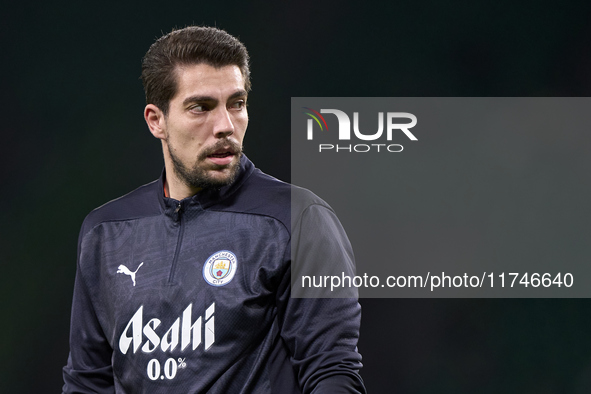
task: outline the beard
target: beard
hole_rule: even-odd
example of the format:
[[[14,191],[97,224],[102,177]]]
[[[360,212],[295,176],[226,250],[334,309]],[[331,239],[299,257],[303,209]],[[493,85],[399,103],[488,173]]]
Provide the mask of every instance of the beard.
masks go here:
[[[198,156],[192,167],[187,167],[174,153],[174,151],[167,140],[168,150],[173,166],[173,170],[180,180],[188,186],[193,188],[208,189],[218,189],[234,182],[239,172],[240,166],[240,159],[242,155],[242,146],[231,140],[220,140],[214,145],[202,151]],[[206,164],[207,157],[219,149],[229,146],[238,159],[227,165]],[[217,176],[211,176],[210,171],[218,172]],[[227,174],[222,176],[221,171],[227,170]]]

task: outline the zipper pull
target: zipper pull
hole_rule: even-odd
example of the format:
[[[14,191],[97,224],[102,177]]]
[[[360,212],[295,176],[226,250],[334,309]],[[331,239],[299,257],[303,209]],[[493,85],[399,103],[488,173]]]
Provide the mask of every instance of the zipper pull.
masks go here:
[[[181,219],[182,208],[182,204],[180,203],[179,203],[174,210],[174,220],[177,222],[179,222]]]

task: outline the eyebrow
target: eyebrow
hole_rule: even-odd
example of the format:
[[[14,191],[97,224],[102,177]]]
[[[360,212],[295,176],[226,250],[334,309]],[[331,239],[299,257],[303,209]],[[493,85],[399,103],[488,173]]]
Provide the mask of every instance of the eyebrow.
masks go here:
[[[183,101],[183,106],[185,106],[191,103],[201,102],[205,102],[216,103],[219,101],[215,98],[210,96],[202,95],[195,95],[197,96],[192,96],[188,97],[184,100]],[[230,100],[239,97],[245,97],[248,95],[246,90],[241,89],[235,92],[231,95],[230,95],[228,99]]]

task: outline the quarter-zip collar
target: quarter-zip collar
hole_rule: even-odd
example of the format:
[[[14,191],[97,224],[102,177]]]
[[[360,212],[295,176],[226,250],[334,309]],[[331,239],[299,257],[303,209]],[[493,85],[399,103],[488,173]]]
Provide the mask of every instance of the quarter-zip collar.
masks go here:
[[[234,194],[250,176],[255,169],[254,164],[243,154],[240,160],[240,166],[238,175],[235,181],[231,184],[218,189],[204,189],[192,196],[186,198],[180,201],[164,196],[164,188],[165,170],[164,168],[158,182],[158,199],[163,213],[177,221],[181,212],[192,206],[200,206],[205,209],[222,201]]]

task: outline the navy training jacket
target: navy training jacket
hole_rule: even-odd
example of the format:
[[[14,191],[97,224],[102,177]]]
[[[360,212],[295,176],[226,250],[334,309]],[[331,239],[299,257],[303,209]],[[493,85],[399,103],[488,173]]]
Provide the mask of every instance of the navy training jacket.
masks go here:
[[[350,268],[354,263],[350,244],[335,214],[327,204],[309,191],[292,186],[262,173],[243,155],[239,177],[234,183],[218,190],[205,190],[181,201],[165,197],[163,191],[163,177],[93,211],[85,219],[79,236],[78,261],[71,320],[70,355],[64,370],[64,393],[278,393],[366,393],[358,372],[362,360],[356,348],[359,333],[360,307],[356,298],[291,299],[291,216],[297,223],[294,228],[322,228],[312,234],[293,234],[300,250],[330,253],[335,260],[345,261]]]

